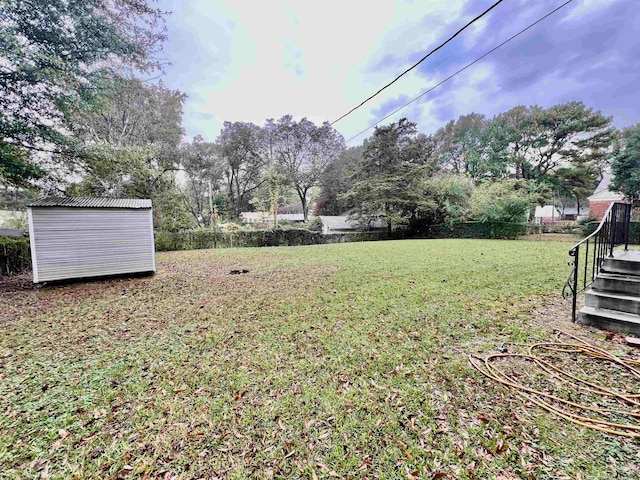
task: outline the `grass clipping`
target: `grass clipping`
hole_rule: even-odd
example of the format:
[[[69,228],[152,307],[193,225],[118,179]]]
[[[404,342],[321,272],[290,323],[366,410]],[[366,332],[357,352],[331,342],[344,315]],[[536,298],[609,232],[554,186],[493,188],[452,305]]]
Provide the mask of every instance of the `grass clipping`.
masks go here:
[[[556,330],[557,342],[536,343],[531,345],[511,344],[524,350],[524,353],[502,353],[489,355],[485,359],[469,354],[469,361],[473,367],[485,376],[517,393],[531,405],[535,405],[573,424],[614,435],[619,435],[636,439],[640,438],[640,400],[640,394],[629,392],[628,387],[640,379],[640,361],[621,358],[561,330]]]

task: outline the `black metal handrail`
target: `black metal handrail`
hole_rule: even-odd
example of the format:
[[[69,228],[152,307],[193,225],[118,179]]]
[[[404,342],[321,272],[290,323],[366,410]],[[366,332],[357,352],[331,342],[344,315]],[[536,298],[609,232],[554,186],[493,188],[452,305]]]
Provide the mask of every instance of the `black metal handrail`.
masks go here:
[[[628,250],[631,212],[631,203],[614,202],[609,207],[595,231],[572,247],[568,253],[572,259],[569,263],[573,268],[563,288],[562,295],[565,299],[572,295],[572,320],[576,320],[577,297],[590,286],[597,277],[605,258],[613,256],[614,247],[623,245]],[[583,252],[584,264],[581,268],[580,261],[581,252]]]

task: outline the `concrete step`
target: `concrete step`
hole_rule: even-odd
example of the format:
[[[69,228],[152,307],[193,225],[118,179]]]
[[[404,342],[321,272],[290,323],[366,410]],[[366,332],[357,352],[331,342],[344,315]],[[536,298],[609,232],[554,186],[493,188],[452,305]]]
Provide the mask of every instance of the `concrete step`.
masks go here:
[[[578,318],[578,323],[595,327],[601,329],[639,336],[640,336],[640,315],[636,315],[631,313],[621,312],[585,306],[580,310]]]
[[[626,275],[607,273],[599,273],[596,279],[592,284],[592,288],[597,290],[611,292],[617,292],[635,295],[640,295],[640,277]]]
[[[585,306],[597,308],[630,313],[640,315],[640,297],[638,296],[624,294],[620,293],[606,292],[590,289],[585,294]]]
[[[640,252],[628,251],[614,251],[614,257],[608,257],[604,259],[600,270],[607,273],[614,273],[628,275],[640,276]]]

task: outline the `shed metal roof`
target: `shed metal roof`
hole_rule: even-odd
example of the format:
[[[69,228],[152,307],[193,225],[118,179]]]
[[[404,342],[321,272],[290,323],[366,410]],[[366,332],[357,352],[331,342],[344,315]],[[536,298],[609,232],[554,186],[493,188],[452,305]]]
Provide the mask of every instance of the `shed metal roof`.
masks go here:
[[[78,208],[113,208],[136,209],[145,209],[153,207],[150,199],[114,198],[88,197],[45,197],[30,204],[29,207],[55,207]]]

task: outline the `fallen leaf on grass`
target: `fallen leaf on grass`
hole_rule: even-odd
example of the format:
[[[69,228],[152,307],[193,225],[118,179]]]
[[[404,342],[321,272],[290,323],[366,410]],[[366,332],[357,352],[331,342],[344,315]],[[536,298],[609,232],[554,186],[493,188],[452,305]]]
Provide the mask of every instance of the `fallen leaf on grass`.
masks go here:
[[[91,453],[91,457],[95,459],[102,455],[104,452],[105,451],[104,447],[100,446],[98,447],[96,447]]]
[[[99,419],[104,417],[108,414],[107,413],[106,409],[102,408],[103,409],[97,409],[93,411],[93,418],[95,419]]]

